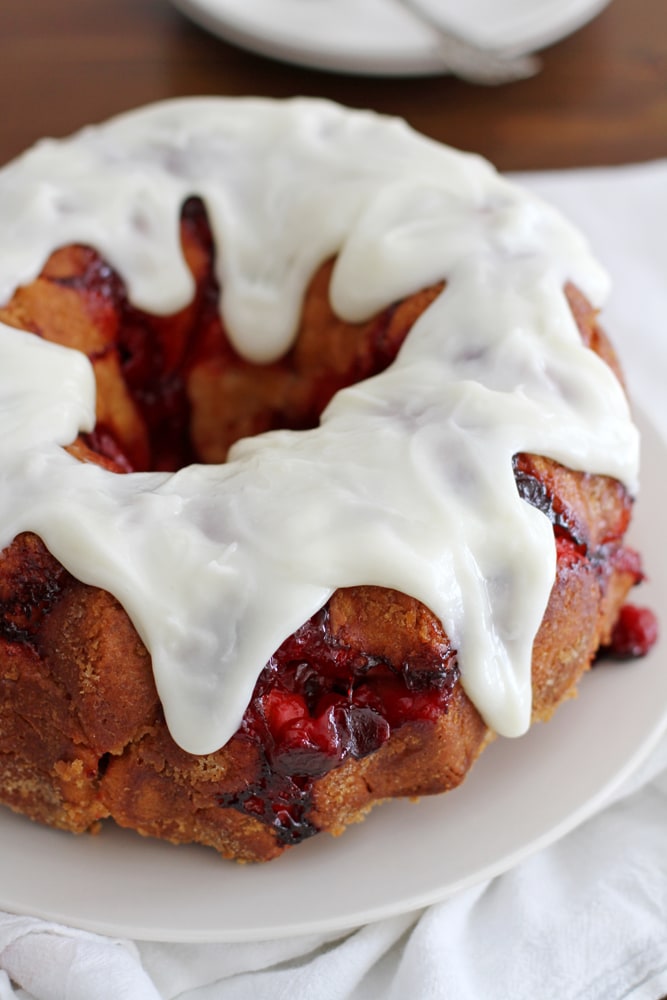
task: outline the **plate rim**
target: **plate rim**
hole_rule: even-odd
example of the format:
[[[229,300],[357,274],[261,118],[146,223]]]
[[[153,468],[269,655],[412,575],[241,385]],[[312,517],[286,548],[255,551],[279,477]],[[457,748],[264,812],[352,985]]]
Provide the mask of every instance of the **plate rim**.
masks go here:
[[[286,63],[323,71],[368,76],[434,76],[451,74],[451,70],[438,51],[437,33],[415,19],[413,32],[407,36],[398,36],[392,45],[381,45],[375,37],[368,39],[362,47],[353,52],[337,42],[331,21],[322,33],[296,43],[282,34],[284,19],[278,19],[278,30],[265,22],[259,23],[248,6],[254,0],[168,0],[182,14],[207,31],[242,49]],[[571,0],[563,12],[563,4],[553,0],[553,16],[549,19],[533,20],[532,27],[510,45],[503,46],[502,51],[511,56],[518,56],[543,49],[577,31],[600,14],[613,0]],[[409,20],[410,16],[408,11],[394,11]],[[272,0],[279,5],[282,0]]]

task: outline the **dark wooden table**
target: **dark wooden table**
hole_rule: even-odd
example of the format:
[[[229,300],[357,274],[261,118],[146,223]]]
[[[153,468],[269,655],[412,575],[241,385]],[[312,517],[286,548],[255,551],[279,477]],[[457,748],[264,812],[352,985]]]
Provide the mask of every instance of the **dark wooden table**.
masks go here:
[[[475,87],[448,76],[405,80],[355,77],[301,69],[244,52],[198,29],[163,0],[0,0],[0,163],[8,159],[43,135],[63,135],[82,125],[144,103],[169,96],[195,94],[317,95],[406,117],[418,129],[438,139],[488,155],[501,169],[544,168],[639,161],[667,155],[667,0],[614,0],[592,23],[544,52],[542,73],[534,79],[498,88]]]

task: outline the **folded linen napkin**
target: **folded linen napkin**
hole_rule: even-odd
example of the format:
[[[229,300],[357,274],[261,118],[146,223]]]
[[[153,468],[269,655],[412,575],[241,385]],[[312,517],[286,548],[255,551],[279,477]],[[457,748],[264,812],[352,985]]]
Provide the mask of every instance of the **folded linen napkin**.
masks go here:
[[[419,912],[402,915],[337,935],[325,934],[246,944],[173,944],[120,941],[27,917],[0,913],[0,1000],[269,1000],[402,1000],[407,996],[424,1000],[492,998],[498,1000],[653,1000],[667,993],[667,743],[665,736],[644,764],[602,810],[563,839],[521,862],[512,870]],[[662,334],[667,315],[667,161],[628,167],[523,175],[520,180],[559,206],[585,230],[616,282],[605,318],[623,362],[631,390],[667,443],[667,337]]]

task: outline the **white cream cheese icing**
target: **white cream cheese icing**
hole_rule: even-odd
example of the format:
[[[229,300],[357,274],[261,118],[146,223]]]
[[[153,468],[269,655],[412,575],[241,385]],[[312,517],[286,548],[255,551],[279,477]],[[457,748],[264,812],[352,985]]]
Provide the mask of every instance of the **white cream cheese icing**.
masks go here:
[[[91,244],[120,272],[135,306],[164,315],[186,304],[193,287],[178,241],[181,205],[190,194],[203,198],[216,240],[222,315],[235,347],[250,360],[269,361],[287,351],[293,339],[306,284],[319,264],[336,253],[331,305],[353,322],[428,284],[446,278],[446,289],[421,317],[388,371],[336,394],[314,431],[276,431],[237,443],[223,466],[192,466],[177,473],[118,474],[78,462],[61,448],[95,423],[95,389],[91,366],[83,355],[0,325],[0,547],[22,531],[34,531],[75,577],[111,592],[121,601],[151,653],[156,682],[172,737],[188,751],[206,754],[225,744],[239,724],[261,668],[283,640],[342,586],[376,583],[417,597],[439,617],[458,651],[463,686],[491,727],[503,735],[520,735],[531,722],[531,649],[555,576],[555,545],[549,520],[517,495],[511,457],[521,450],[546,455],[573,468],[615,476],[635,491],[638,472],[638,437],[622,390],[609,368],[582,344],[562,288],[569,279],[599,307],[607,293],[607,280],[582,238],[557,212],[502,178],[484,160],[427,141],[399,121],[314,100],[210,99],[171,101],[141,109],[61,141],[44,141],[0,172],[0,302],[38,274],[53,248],[73,242]]]

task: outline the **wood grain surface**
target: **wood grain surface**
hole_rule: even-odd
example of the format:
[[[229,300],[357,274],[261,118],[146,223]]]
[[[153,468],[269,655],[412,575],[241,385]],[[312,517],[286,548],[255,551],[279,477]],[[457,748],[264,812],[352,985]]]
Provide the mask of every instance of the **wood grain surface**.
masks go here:
[[[316,95],[405,117],[418,129],[435,138],[485,154],[502,169],[554,168],[639,161],[667,155],[667,0],[613,0],[594,21],[544,52],[542,73],[530,80],[495,88],[467,84],[446,75],[414,79],[381,79],[314,71],[275,62],[235,48],[190,23],[165,0],[0,0],[0,162],[6,161],[43,135],[61,135],[120,111],[165,97],[196,94]]]

